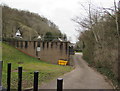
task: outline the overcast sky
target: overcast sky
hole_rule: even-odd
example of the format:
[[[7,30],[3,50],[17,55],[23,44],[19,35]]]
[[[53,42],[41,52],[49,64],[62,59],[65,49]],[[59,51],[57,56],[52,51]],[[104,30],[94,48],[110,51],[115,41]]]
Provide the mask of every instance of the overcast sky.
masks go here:
[[[0,4],[6,4],[11,7],[14,8],[20,9],[23,10],[27,10],[31,12],[38,13],[38,14],[43,16],[52,21],[57,25],[62,32],[62,33],[66,33],[68,37],[72,42],[76,42],[77,40],[78,33],[75,29],[76,27],[76,23],[71,20],[71,19],[76,17],[77,16],[83,17],[85,14],[86,16],[85,11],[81,5],[81,4],[85,6],[86,7],[88,6],[89,2],[92,2],[93,5],[99,7],[112,7],[113,5],[114,0],[0,0]],[[117,1],[119,0],[115,0]]]

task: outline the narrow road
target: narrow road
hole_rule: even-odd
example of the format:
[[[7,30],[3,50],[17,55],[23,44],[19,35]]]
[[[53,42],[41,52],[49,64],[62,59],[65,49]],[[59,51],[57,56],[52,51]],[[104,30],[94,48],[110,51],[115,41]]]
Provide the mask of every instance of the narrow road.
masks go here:
[[[91,68],[90,68],[86,62],[82,59],[82,55],[80,54],[75,54],[75,56],[73,58],[75,65],[75,69],[72,71],[68,73],[67,73],[60,77],[61,78],[63,78],[64,79],[63,86],[64,89],[113,89],[113,87],[107,82],[106,81],[102,75]],[[55,79],[50,82],[41,86],[40,89],[56,89],[57,86],[56,79]]]

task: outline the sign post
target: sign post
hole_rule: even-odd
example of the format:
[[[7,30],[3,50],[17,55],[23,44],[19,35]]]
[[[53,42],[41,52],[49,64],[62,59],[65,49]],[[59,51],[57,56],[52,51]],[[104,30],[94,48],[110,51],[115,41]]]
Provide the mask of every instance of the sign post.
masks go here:
[[[40,56],[39,51],[40,53],[41,49],[40,47],[37,47],[37,52],[38,58],[40,61]]]
[[[41,49],[40,47],[37,47],[37,48],[38,53]]]
[[[2,90],[2,69],[3,61],[0,61],[0,91]]]

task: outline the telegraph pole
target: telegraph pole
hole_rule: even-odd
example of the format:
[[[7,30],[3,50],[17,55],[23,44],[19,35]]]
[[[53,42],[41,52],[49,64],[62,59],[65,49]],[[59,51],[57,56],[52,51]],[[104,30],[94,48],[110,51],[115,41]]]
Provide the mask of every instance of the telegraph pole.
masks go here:
[[[117,29],[118,27],[118,36],[119,34],[118,39],[118,78],[119,88],[120,86],[120,0],[119,0],[118,5],[117,20],[118,24]]]

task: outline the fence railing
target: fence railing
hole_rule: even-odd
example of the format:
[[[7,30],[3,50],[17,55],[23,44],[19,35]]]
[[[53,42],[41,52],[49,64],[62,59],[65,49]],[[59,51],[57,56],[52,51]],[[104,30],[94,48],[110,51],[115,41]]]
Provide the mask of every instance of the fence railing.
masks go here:
[[[7,90],[8,91],[12,91],[11,88],[11,68],[12,64],[10,63],[8,63],[7,66],[7,86],[6,90],[3,90],[6,91]],[[40,91],[39,87],[38,89],[38,84],[39,80],[38,82],[39,72],[37,71],[35,71],[34,74],[33,88],[33,91],[38,91],[39,90]],[[18,67],[18,89],[16,90],[21,91],[22,91],[22,67]],[[63,79],[62,78],[58,78],[57,81],[57,89],[55,90],[59,91],[62,91],[63,89]],[[0,81],[0,85],[2,88],[2,83],[1,85],[2,79],[2,61],[0,61],[0,69],[1,67],[0,72],[0,78],[1,76]],[[0,89],[0,91],[1,91],[1,90]]]

